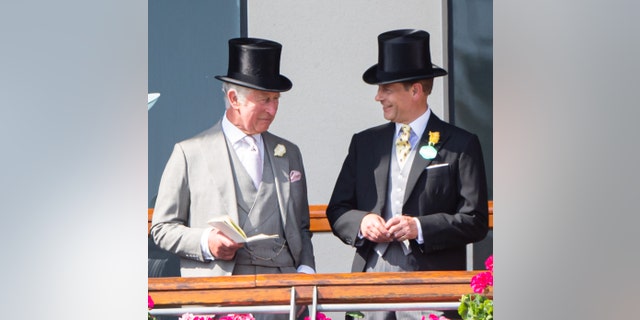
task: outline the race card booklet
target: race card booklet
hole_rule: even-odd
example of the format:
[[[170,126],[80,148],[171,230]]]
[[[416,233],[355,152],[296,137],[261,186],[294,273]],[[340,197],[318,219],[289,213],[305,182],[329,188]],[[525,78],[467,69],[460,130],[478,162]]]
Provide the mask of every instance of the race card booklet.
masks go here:
[[[278,235],[274,234],[273,235],[259,234],[248,237],[242,229],[227,215],[220,217],[215,217],[209,220],[208,224],[215,228],[219,230],[226,236],[238,243],[246,243],[261,240],[273,238],[278,238]]]

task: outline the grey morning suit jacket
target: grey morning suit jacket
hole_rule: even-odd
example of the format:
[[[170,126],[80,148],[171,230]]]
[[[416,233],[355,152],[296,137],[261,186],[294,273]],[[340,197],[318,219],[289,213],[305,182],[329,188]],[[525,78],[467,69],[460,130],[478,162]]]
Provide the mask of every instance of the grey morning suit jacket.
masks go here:
[[[232,169],[225,138],[220,121],[214,126],[191,138],[176,144],[164,171],[160,184],[150,232],[155,242],[159,247],[180,256],[181,276],[189,277],[231,275],[236,262],[219,260],[205,261],[200,246],[201,235],[208,226],[207,221],[215,216],[228,215],[237,222],[239,217]],[[277,196],[287,242],[297,267],[304,264],[315,269],[315,263],[311,238],[306,181],[301,154],[298,147],[293,143],[265,131],[262,135],[265,146],[264,157],[269,157],[275,178]],[[279,144],[285,146],[287,152],[281,157],[274,156],[274,148]],[[291,172],[301,172],[301,179],[291,182],[289,177],[300,177]]]
[[[412,253],[418,262],[417,271],[436,270],[464,270],[466,266],[466,244],[483,239],[488,231],[488,213],[487,186],[481,148],[477,136],[443,121],[431,113],[424,133],[419,142],[417,150],[428,145],[430,131],[440,132],[440,141],[436,144],[437,154],[434,159],[425,159],[417,151],[407,181],[402,213],[419,218],[424,239],[423,245],[411,240]],[[362,272],[375,244],[368,240],[358,238],[359,227],[364,216],[370,212],[382,214],[386,201],[392,148],[395,132],[395,123],[389,123],[355,134],[352,138],[348,153],[338,178],[326,212],[333,232],[345,243],[357,247],[352,267],[352,272]]]

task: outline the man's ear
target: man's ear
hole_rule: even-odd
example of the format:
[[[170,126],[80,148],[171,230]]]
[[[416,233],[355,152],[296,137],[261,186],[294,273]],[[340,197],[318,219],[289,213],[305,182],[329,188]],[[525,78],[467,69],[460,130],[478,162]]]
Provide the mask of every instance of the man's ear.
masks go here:
[[[234,108],[236,108],[238,104],[238,95],[236,90],[234,89],[229,89],[227,92],[227,98],[230,103],[230,106]]]
[[[413,96],[415,96],[420,92],[422,92],[422,86],[420,82],[416,82],[412,84],[411,88],[411,92]]]

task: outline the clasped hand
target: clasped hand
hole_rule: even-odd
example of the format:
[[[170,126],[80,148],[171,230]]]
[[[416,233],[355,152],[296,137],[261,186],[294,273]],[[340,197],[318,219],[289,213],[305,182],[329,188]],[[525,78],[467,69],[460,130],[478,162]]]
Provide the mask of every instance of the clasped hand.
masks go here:
[[[396,216],[385,222],[383,218],[379,215],[371,213],[365,216],[361,222],[360,231],[364,238],[377,243],[384,242],[401,241],[415,239],[418,235],[417,225],[416,224],[412,217],[403,215],[401,216]]]
[[[244,246],[244,244],[235,242],[226,236],[218,230],[214,229],[209,233],[208,243],[209,249],[211,253],[216,259],[225,260],[231,260],[234,258],[236,251]]]

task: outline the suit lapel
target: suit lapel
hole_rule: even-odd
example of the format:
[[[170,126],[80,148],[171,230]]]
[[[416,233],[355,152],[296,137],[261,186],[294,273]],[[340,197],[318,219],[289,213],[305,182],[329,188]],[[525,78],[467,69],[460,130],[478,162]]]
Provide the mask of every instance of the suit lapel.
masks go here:
[[[228,152],[226,139],[222,131],[221,121],[219,122],[210,129],[206,131],[200,142],[203,158],[206,161],[209,174],[212,178],[212,182],[223,200],[224,208],[227,213],[234,221],[238,222],[238,217],[237,202],[231,165]],[[228,170],[219,170],[219,168],[228,168]],[[224,150],[227,152],[220,152]]]
[[[417,182],[417,181],[431,163],[433,161],[439,158],[443,146],[447,141],[449,137],[448,132],[442,130],[444,129],[443,122],[436,116],[432,113],[429,119],[426,127],[417,147],[413,162],[408,179],[404,199],[405,204]],[[434,159],[426,159],[420,155],[420,148],[428,146],[429,140],[429,131],[440,132],[440,141],[435,146],[438,153]]]
[[[274,157],[274,150],[278,141],[275,137],[268,132],[264,132],[262,135],[264,143],[264,156],[269,158],[271,165],[271,169],[273,173],[274,177],[277,197],[283,224],[286,228],[288,203],[289,197],[285,196],[289,194],[290,183],[289,180],[289,159],[287,155],[280,157]]]
[[[387,195],[388,180],[390,167],[390,162],[393,142],[395,137],[395,123],[389,123],[380,133],[380,141],[384,141],[381,143],[375,143],[376,148],[371,156],[365,154],[360,156],[370,157],[373,160],[379,159],[378,165],[374,170],[374,176],[377,195],[377,202],[372,212],[380,212],[384,206]]]

